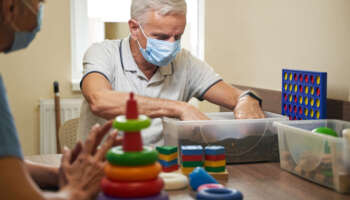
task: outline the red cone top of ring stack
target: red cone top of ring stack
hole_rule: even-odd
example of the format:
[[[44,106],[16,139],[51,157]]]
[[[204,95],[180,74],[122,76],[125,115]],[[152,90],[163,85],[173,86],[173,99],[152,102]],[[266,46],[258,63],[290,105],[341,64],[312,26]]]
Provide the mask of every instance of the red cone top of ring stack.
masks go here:
[[[138,119],[138,109],[136,100],[134,98],[134,94],[135,93],[131,92],[129,98],[127,102],[126,114],[126,118],[129,119]]]
[[[126,152],[131,151],[141,151],[143,150],[142,139],[140,131],[135,131],[137,132],[124,132],[123,146],[123,150]],[[126,109],[126,116],[127,120],[137,120],[138,118],[138,112],[137,103],[135,99],[134,98],[134,93],[130,92],[130,97],[127,102]]]

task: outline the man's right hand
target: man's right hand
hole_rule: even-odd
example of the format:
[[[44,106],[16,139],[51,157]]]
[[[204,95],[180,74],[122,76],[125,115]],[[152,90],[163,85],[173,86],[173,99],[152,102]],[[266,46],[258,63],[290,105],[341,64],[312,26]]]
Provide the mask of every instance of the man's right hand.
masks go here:
[[[186,103],[183,102],[183,103],[179,105],[179,108],[181,112],[179,119],[184,121],[193,120],[209,120],[209,119],[205,114],[200,111],[194,106],[190,104]]]

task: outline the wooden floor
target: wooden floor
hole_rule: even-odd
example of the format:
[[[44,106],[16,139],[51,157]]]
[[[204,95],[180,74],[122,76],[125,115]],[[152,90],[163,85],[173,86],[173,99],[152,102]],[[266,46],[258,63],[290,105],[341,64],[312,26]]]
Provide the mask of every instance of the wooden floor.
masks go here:
[[[342,195],[330,189],[323,187],[291,174],[281,169],[280,168],[279,163],[257,163],[253,164],[245,164],[229,165],[227,168],[229,172],[229,178],[228,182],[224,183],[228,188],[233,188],[239,190],[243,193],[245,200],[350,200],[350,195]],[[60,161],[60,155],[42,155],[40,156],[29,156],[25,158],[35,162],[59,166]],[[185,200],[194,199],[195,193],[188,189],[184,189],[184,190],[168,192],[171,200]]]

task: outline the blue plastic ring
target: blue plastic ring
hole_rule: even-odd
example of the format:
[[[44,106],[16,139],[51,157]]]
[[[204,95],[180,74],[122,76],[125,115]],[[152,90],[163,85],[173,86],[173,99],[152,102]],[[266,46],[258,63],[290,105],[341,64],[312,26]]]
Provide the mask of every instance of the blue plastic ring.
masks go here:
[[[106,195],[101,192],[98,196],[97,200],[169,200],[168,194],[165,192],[163,191],[157,195],[153,196],[138,198],[122,198],[110,197]]]
[[[241,192],[237,190],[233,190],[225,188],[207,188],[209,189],[204,189],[198,192],[197,195],[197,200],[243,200],[243,196]]]

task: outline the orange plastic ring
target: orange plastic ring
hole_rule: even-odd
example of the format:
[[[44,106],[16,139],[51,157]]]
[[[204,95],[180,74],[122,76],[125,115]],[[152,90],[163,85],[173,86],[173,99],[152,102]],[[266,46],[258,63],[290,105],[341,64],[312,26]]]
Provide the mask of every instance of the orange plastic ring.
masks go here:
[[[161,171],[162,170],[161,165],[157,162],[155,162],[155,163],[151,165],[139,166],[122,166],[112,165],[108,163],[105,167],[104,169],[105,173],[108,178],[109,179],[113,181],[144,181],[149,180],[156,179],[158,175]]]

